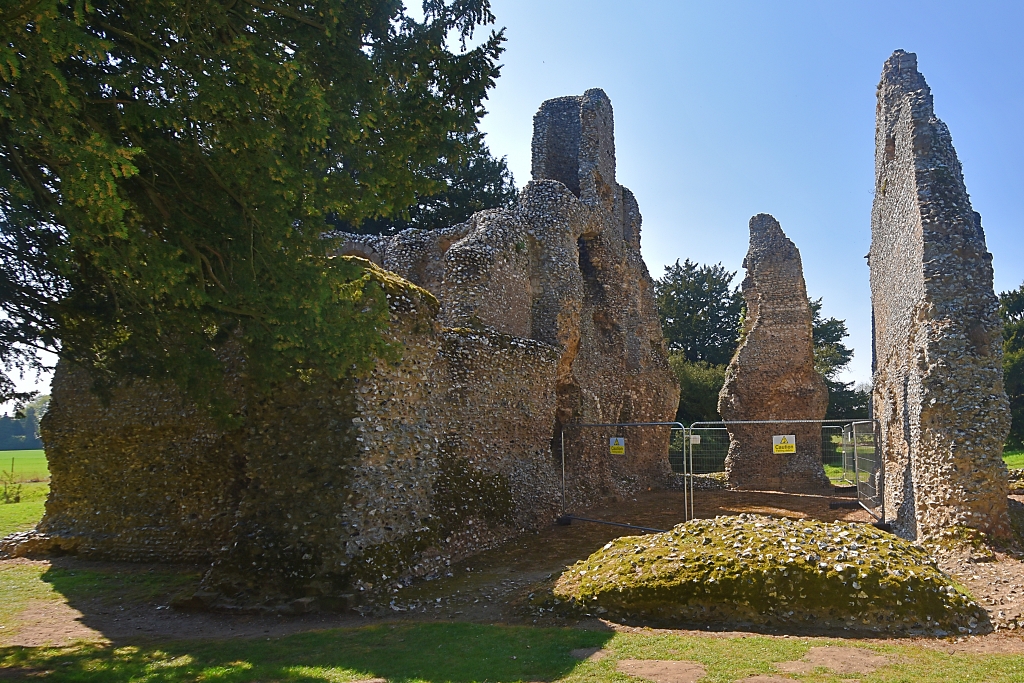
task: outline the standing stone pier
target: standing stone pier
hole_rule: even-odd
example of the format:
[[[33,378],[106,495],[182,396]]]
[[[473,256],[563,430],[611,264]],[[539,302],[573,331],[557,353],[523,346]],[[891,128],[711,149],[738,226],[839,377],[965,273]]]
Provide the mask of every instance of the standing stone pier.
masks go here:
[[[898,533],[909,538],[932,535],[949,526],[966,526],[1001,536],[1008,533],[1006,468],[1000,457],[1011,419],[1002,379],[1001,326],[991,264],[979,215],[973,211],[947,126],[934,115],[932,95],[913,54],[897,50],[885,63],[877,93],[875,171],[876,181],[869,260],[873,315],[874,416],[878,423],[878,445],[884,459],[884,502],[886,515]]]
[[[745,336],[728,368],[725,383],[719,397],[719,412],[724,420],[779,420],[790,419],[823,420],[828,406],[827,386],[813,366],[812,314],[808,301],[799,251],[783,232],[778,222],[769,214],[758,214],[750,220],[750,247],[743,264],[748,273],[741,286],[747,307],[743,331]],[[821,462],[821,422],[778,425],[750,424],[729,424],[730,444],[726,462],[727,481],[731,488],[771,490],[793,492],[820,492],[831,487]],[[796,453],[776,454],[773,448],[773,435],[796,435]]]

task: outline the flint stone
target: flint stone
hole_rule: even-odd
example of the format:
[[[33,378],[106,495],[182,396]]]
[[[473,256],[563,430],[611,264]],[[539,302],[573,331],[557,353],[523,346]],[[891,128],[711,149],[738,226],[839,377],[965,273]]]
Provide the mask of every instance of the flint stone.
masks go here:
[[[1009,404],[1002,383],[1002,327],[993,286],[992,256],[987,250],[980,216],[972,208],[948,128],[934,114],[932,92],[917,68],[916,55],[898,49],[885,63],[877,94],[875,169],[876,185],[872,216],[872,240],[869,256],[873,320],[873,408],[884,465],[884,509],[895,531],[908,539],[934,535],[946,527],[963,526],[1002,536],[1009,533],[1007,469],[1000,455],[1010,426]]]
[[[719,411],[724,421],[768,420],[823,420],[828,404],[827,386],[813,365],[812,313],[808,301],[799,251],[769,214],[758,214],[750,219],[750,247],[743,264],[748,273],[741,286],[747,307],[742,340],[727,370],[725,383],[719,395]],[[731,442],[725,463],[730,488],[770,490],[790,492],[820,492],[831,487],[821,463],[821,423],[727,424]],[[773,435],[796,435],[796,454],[774,454]]]

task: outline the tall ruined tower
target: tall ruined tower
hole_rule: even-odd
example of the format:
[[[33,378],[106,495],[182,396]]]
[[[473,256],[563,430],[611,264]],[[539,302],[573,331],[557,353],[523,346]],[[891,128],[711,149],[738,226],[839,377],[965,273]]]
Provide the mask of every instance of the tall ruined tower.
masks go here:
[[[824,381],[814,368],[812,321],[799,250],[785,234],[775,217],[759,213],[750,219],[750,247],[742,265],[748,271],[741,287],[747,308],[743,338],[727,370],[725,383],[719,395],[719,412],[728,423],[730,443],[725,464],[729,486],[733,488],[804,492],[823,492],[831,486],[821,463],[821,423],[743,424],[748,421],[777,420],[823,420],[828,406],[828,390]],[[772,437],[781,431],[796,437],[795,453],[774,453]]]
[[[932,95],[913,54],[897,50],[885,63],[877,94],[875,171],[876,179],[869,260],[874,324],[874,415],[879,425],[878,444],[884,460],[884,503],[886,515],[900,535],[910,538],[930,535],[950,526],[967,526],[998,535],[1008,534],[1006,469],[1000,455],[1011,422],[1001,366],[1001,327],[991,265],[979,214],[973,212],[948,127],[934,115]]]

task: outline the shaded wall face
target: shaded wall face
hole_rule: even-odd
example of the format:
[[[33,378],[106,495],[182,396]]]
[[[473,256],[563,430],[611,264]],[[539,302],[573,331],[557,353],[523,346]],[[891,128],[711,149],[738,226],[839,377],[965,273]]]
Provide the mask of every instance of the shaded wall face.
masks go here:
[[[39,530],[54,538],[53,545],[85,556],[122,560],[207,561],[226,543],[235,520],[234,512],[245,490],[244,465],[235,436],[223,433],[172,386],[138,382],[115,393],[108,408],[90,391],[91,379],[84,373],[59,362],[52,382],[50,406],[41,426],[51,476],[50,493]]]
[[[431,232],[410,230],[391,237],[345,235],[347,252],[368,256],[440,297],[440,307],[427,293],[371,268],[392,296],[392,334],[406,349],[402,360],[350,382],[288,386],[262,404],[250,403],[248,431],[230,436],[242,469],[231,476],[242,490],[230,510],[234,521],[227,544],[215,543],[217,562],[204,581],[205,599],[233,604],[274,603],[306,595],[344,596],[346,590],[370,589],[384,577],[404,577],[442,571],[445,564],[551,519],[558,507],[560,457],[551,447],[567,421],[665,421],[675,415],[679,389],[667,360],[650,279],[639,252],[640,214],[635,198],[616,183],[612,112],[607,95],[597,90],[545,104],[535,122],[534,170],[542,179],[526,186],[515,211],[481,211],[465,224]],[[605,493],[626,493],[661,483],[669,471],[667,430],[634,440],[643,455],[620,462],[606,459],[588,473],[574,503],[586,505]],[[169,423],[188,438],[195,430],[169,416]],[[158,477],[147,484],[154,493],[163,485]]]
[[[552,519],[558,509],[558,469],[549,448],[557,355],[550,345],[492,332],[441,331],[427,293],[410,288],[392,297],[393,335],[405,347],[402,361],[351,381],[299,383],[283,387],[260,403],[246,402],[247,423],[243,431],[219,432],[171,388],[141,381],[116,392],[108,409],[88,393],[88,381],[60,367],[55,379],[52,410],[45,431],[53,478],[51,498],[41,530],[52,536],[34,541],[93,556],[130,560],[215,560],[200,592],[205,602],[223,605],[278,604],[307,596],[327,596],[346,604],[383,580],[442,572],[452,560],[474,553]]]
[[[871,282],[874,317],[874,412],[879,424],[878,438],[885,460],[884,506],[897,531],[907,537],[934,534],[949,526],[968,526],[999,534],[1007,532],[1005,467],[999,454],[1010,422],[1001,377],[1000,323],[992,284],[991,263],[978,217],[972,210],[947,127],[933,115],[931,92],[917,69],[914,55],[897,51],[886,63],[880,84],[876,138],[876,190],[872,215]]]
[[[440,329],[420,301],[399,317],[391,331],[404,347],[403,359],[343,386],[309,386],[306,395],[275,399],[274,413],[289,418],[268,429],[249,454],[251,485],[239,508],[240,520],[234,531],[236,542],[208,575],[203,584],[222,604],[278,603],[307,596],[326,596],[346,604],[397,579],[444,573],[451,562],[480,551],[552,519],[557,507],[557,470],[549,452],[546,415],[552,413],[555,356],[549,346],[497,333]],[[286,443],[290,446],[287,459],[278,449]]]
[[[580,115],[581,97],[569,96],[546,101],[534,117],[534,129],[532,147],[532,175],[535,180],[548,179],[562,182],[575,196],[580,197],[579,163],[582,128]]]

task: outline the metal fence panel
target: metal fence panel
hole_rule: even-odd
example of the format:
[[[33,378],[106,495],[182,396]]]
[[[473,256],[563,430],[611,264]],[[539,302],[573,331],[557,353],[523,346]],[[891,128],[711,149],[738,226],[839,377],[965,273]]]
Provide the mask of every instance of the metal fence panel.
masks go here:
[[[884,519],[883,504],[883,472],[875,438],[874,421],[869,421],[853,422],[849,427],[850,447],[853,458],[853,466],[857,488],[858,498],[862,506],[879,519]]]
[[[685,436],[681,434],[673,440],[673,451],[689,446],[689,456],[692,460],[692,473],[698,475],[725,472],[725,460],[728,453],[730,439],[727,427],[714,425],[699,425],[695,424],[688,429]],[[843,426],[836,424],[823,424],[821,430],[821,454],[826,473],[832,481],[837,483],[844,480],[844,451]],[[670,451],[670,460],[674,471],[682,473],[683,453],[673,456]],[[690,444],[684,444],[687,436]],[[777,423],[785,426],[784,420]]]

